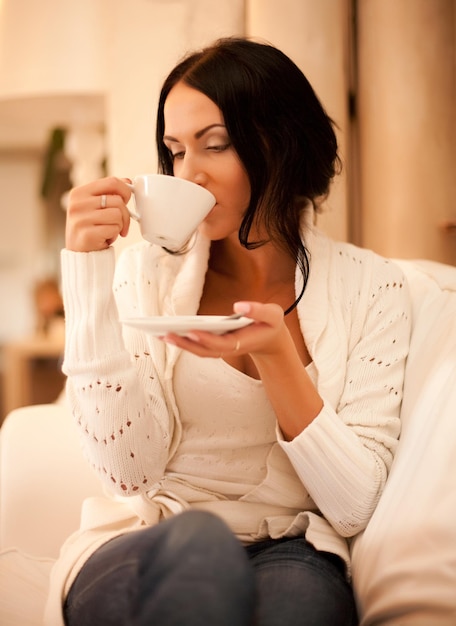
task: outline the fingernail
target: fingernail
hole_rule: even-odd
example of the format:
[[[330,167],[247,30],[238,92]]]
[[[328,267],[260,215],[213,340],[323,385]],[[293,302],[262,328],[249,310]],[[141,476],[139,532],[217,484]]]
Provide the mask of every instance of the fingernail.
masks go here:
[[[186,333],[186,335],[189,339],[190,339],[195,342],[200,342],[200,337],[197,335],[191,332]]]
[[[233,308],[236,313],[246,314],[250,312],[251,311],[251,307],[249,303],[240,301],[242,302],[235,302]]]

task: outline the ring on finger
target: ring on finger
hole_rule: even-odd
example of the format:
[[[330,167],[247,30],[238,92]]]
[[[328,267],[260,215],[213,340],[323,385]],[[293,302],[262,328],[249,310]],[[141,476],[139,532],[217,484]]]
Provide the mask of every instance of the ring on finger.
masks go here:
[[[101,209],[102,209],[106,208],[107,204],[107,196],[106,194],[102,194],[101,196],[100,205]]]

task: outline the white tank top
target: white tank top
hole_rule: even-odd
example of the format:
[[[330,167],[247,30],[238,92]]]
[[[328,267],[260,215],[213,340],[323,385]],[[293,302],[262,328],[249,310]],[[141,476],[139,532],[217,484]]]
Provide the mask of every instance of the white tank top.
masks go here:
[[[191,482],[193,477],[198,476],[198,484],[204,484],[205,488],[232,498],[241,497],[265,478],[267,457],[272,445],[276,442],[276,418],[261,381],[252,378],[237,370],[221,359],[201,358],[183,350],[176,364],[174,374],[174,389],[183,429],[181,443],[167,467],[167,473]]]

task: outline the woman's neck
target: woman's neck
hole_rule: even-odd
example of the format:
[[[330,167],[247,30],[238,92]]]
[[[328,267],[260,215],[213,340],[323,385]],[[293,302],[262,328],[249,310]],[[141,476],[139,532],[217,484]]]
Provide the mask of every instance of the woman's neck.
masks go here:
[[[266,244],[259,248],[252,250],[247,250],[238,242],[224,240],[212,242],[208,270],[206,274],[204,287],[199,309],[199,314],[228,314],[232,313],[234,302],[243,300],[263,302],[274,302],[280,305],[285,310],[292,304],[295,298],[295,281],[296,263],[286,252],[270,244]]]
[[[289,283],[294,284],[296,261],[281,248],[271,243],[267,243],[257,248],[249,250],[242,246],[238,240],[227,239],[219,241],[212,242],[209,263],[209,270],[217,275],[231,280],[239,284],[254,285],[259,288],[266,285],[270,286],[279,283]]]

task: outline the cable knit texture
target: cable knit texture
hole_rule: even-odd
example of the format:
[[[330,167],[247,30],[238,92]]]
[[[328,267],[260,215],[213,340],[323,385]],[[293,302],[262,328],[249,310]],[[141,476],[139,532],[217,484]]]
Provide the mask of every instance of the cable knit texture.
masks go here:
[[[312,359],[313,377],[325,405],[313,422],[292,441],[284,441],[276,424],[262,480],[233,496],[231,477],[218,469],[215,454],[202,468],[197,455],[187,458],[186,479],[172,471],[186,442],[174,386],[174,372],[180,350],[133,328],[123,327],[118,318],[160,315],[188,315],[197,313],[209,257],[209,242],[199,237],[189,254],[172,257],[161,249],[144,242],[125,250],[114,268],[114,250],[89,253],[61,252],[67,329],[64,370],[68,376],[68,398],[80,429],[84,453],[112,495],[101,501],[86,503],[81,530],[69,539],[54,570],[51,602],[61,603],[62,589],[68,589],[80,566],[93,550],[112,536],[156,521],[192,506],[220,514],[243,541],[254,541],[262,537],[304,534],[319,549],[335,552],[349,562],[347,539],[366,527],[380,496],[395,452],[400,429],[399,417],[405,364],[410,336],[410,300],[402,271],[392,262],[350,244],[333,242],[310,227],[304,234],[310,254],[310,278],[297,310],[305,342]],[[237,440],[231,431],[232,460],[235,466],[245,458],[246,450],[241,430]],[[302,279],[297,271],[295,292],[299,293]]]

